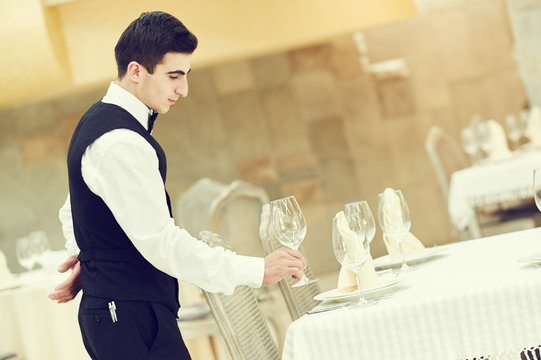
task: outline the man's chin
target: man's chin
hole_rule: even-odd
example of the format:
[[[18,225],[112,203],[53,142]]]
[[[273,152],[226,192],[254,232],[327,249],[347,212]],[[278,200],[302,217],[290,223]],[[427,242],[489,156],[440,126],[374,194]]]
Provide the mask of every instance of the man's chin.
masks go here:
[[[167,113],[170,109],[171,106],[169,105],[170,106],[165,106],[160,109],[159,109],[158,113],[161,115]]]

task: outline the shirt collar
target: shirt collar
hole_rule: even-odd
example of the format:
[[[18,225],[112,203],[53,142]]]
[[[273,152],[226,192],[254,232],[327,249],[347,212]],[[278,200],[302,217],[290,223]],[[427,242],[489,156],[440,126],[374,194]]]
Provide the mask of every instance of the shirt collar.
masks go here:
[[[106,94],[101,101],[105,103],[116,105],[127,111],[134,117],[148,130],[148,120],[149,116],[153,111],[151,110],[135,96],[123,88],[113,81],[109,87]]]

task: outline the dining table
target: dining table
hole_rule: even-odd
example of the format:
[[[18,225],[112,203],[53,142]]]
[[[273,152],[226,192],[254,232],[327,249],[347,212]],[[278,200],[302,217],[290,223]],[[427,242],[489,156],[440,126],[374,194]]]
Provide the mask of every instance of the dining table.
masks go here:
[[[372,303],[364,306],[352,304],[337,308],[332,305],[344,301],[351,302],[351,298],[342,300],[326,299],[318,307],[331,310],[308,313],[291,323],[287,331],[282,355],[284,360],[351,359],[451,360],[464,359],[521,359],[521,354],[537,354],[530,359],[538,359],[541,348],[541,227],[449,244],[426,249],[430,255],[411,265],[411,270],[406,272],[395,271],[401,262],[385,261],[392,268],[378,271],[379,276],[396,276],[396,284],[372,299]],[[375,260],[380,266],[386,263]]]
[[[525,146],[513,152],[507,157],[495,160],[483,159],[475,165],[455,171],[451,176],[449,184],[448,209],[451,220],[457,229],[464,230],[475,215],[475,209],[502,203],[529,200],[533,201],[533,172],[535,168],[541,167],[541,147]]]
[[[48,298],[48,294],[61,282],[67,278],[66,274],[54,273],[41,269],[26,272],[14,277],[12,281],[0,283],[0,352],[12,352],[18,355],[17,359],[34,360],[54,359],[59,360],[85,360],[90,359],[85,350],[82,340],[77,320],[77,314],[81,293],[73,301],[62,304],[58,304]]]

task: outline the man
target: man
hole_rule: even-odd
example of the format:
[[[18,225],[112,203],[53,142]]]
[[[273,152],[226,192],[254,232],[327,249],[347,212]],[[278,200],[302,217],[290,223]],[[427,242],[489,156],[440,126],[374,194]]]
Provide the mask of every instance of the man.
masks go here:
[[[288,276],[301,277],[306,262],[301,253],[283,248],[262,259],[238,255],[220,248],[210,248],[174,224],[169,198],[165,189],[166,161],[164,151],[150,133],[157,113],[166,113],[179,98],[187,96],[191,56],[197,45],[197,39],[177,18],[162,12],[144,13],[130,24],[121,36],[115,48],[119,79],[111,84],[104,98],[89,109],[83,116],[74,132],[68,153],[68,169],[70,194],[59,213],[68,247],[80,249],[78,257],[72,257],[61,266],[60,271],[73,270],[69,279],[58,287],[49,297],[60,302],[71,301],[82,287],[83,292],[78,317],[84,344],[92,359],[190,359],[175,321],[178,308],[178,279],[193,283],[208,291],[230,293],[239,285],[258,286],[275,283]]]

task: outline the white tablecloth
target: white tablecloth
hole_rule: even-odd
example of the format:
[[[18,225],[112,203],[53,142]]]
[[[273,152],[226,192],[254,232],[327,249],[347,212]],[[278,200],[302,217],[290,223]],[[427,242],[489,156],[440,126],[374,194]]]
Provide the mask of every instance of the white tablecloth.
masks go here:
[[[442,246],[442,257],[415,266],[415,270],[400,277],[400,287],[392,297],[382,300],[376,305],[365,308],[346,308],[304,316],[291,324],[287,332],[282,359],[342,359],[445,360],[470,359],[482,356],[506,355],[503,359],[517,359],[521,348],[541,345],[541,266],[520,262],[519,258],[541,252],[541,227],[528,230]]]
[[[45,275],[43,271],[36,271],[29,274],[24,274],[19,280],[19,287],[0,291],[0,352],[7,351],[18,353],[20,359],[31,360],[90,360],[84,348],[77,320],[77,313],[80,300],[80,294],[75,300],[65,304],[58,304],[50,300],[47,296],[57,284],[63,280],[68,275]]]
[[[450,181],[448,202],[451,219],[457,228],[461,230],[465,228],[473,214],[473,207],[483,205],[528,198],[533,196],[533,170],[541,166],[541,150],[537,148],[515,152],[511,158],[462,169],[453,173]]]

